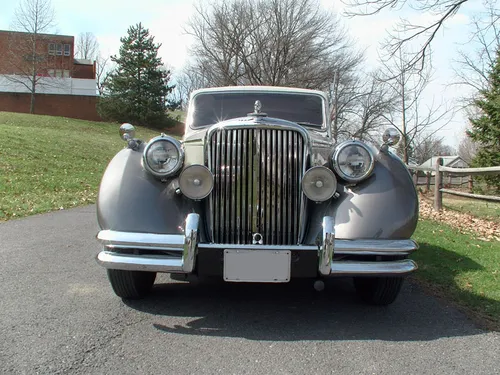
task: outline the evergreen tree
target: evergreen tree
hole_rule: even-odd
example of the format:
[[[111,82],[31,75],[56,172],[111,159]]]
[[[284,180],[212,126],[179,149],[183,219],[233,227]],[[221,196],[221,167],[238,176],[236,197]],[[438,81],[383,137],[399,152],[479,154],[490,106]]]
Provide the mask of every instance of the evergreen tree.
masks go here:
[[[470,119],[472,128],[468,133],[470,137],[480,145],[479,149],[473,160],[472,165],[478,167],[500,166],[500,45],[496,52],[496,61],[489,75],[489,89],[480,91],[480,97],[474,101],[474,105],[479,109],[481,114],[479,117]],[[497,193],[500,193],[500,175],[494,175],[481,177],[489,186],[494,187]]]
[[[134,26],[129,27],[127,36],[120,38],[122,44],[119,51],[119,56],[112,56],[111,60],[117,64],[115,71],[111,74],[107,90],[99,104],[100,113],[105,118],[121,122],[129,122],[149,126],[160,126],[165,125],[168,118],[166,114],[168,101],[166,97],[173,90],[174,86],[167,86],[170,78],[170,71],[166,70],[158,53],[161,44],[154,44],[154,37],[149,34],[149,30],[140,23]]]

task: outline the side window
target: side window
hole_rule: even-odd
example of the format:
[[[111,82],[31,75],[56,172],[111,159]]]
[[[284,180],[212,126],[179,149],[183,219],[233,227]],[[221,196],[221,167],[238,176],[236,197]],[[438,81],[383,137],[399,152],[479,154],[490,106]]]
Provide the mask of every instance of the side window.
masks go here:
[[[49,43],[48,48],[48,54],[51,55],[55,55],[56,53],[56,44],[54,43]]]
[[[70,56],[71,49],[71,45],[69,44],[64,44],[64,56]]]
[[[58,56],[62,56],[62,44],[57,44],[57,48],[56,53]]]

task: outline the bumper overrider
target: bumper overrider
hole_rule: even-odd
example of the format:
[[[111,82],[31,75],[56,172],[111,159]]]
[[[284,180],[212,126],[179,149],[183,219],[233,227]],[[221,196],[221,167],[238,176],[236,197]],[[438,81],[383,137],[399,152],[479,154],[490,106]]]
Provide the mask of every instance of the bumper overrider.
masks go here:
[[[246,245],[198,243],[198,231],[200,218],[199,214],[191,213],[186,218],[184,234],[178,235],[124,232],[109,230],[102,230],[97,234],[97,238],[104,248],[96,257],[97,262],[104,267],[110,269],[172,273],[192,273],[195,269],[198,250],[206,248],[245,253],[257,251],[272,253],[309,252],[314,251],[318,252],[318,261],[317,270],[319,275],[324,276],[403,276],[417,270],[417,264],[412,260],[408,259],[384,261],[384,257],[397,257],[404,258],[419,248],[417,243],[410,239],[373,239],[347,240],[335,238],[335,225],[334,218],[329,216],[323,218],[323,235],[317,245],[274,245],[270,246],[262,245]],[[383,259],[381,260],[343,260],[344,256],[353,258]],[[341,256],[339,260],[334,259],[334,253]],[[285,278],[278,281],[289,281]]]

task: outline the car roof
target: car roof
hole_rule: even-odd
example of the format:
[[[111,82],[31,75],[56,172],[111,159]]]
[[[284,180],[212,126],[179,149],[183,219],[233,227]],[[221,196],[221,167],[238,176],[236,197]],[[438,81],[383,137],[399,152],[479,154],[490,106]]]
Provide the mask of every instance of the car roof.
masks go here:
[[[251,85],[247,86],[233,86],[211,87],[195,90],[190,94],[193,96],[199,93],[222,92],[238,92],[259,91],[280,92],[299,93],[316,94],[321,96],[326,97],[325,92],[319,90],[315,90],[309,89],[292,87],[274,86],[256,86]]]

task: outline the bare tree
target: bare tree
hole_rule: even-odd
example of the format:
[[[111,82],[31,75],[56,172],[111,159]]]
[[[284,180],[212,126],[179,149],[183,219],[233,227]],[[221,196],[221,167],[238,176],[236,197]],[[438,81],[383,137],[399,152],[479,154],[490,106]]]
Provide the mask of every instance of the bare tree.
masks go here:
[[[393,94],[385,84],[377,79],[375,74],[362,74],[358,72],[362,70],[360,65],[355,63],[352,66],[337,72],[335,79],[330,86],[328,92],[330,98],[331,114],[332,137],[337,141],[341,141],[352,137],[362,140],[371,140],[381,127],[387,123],[386,119],[394,109],[395,100]]]
[[[13,25],[14,30],[23,32],[23,34],[13,33],[9,34],[6,62],[9,67],[15,74],[6,76],[7,79],[14,83],[22,85],[30,92],[30,113],[34,113],[35,107],[35,96],[38,85],[42,84],[43,76],[47,68],[47,52],[45,48],[47,37],[44,33],[48,32],[54,25],[55,19],[55,14],[52,6],[50,0],[22,0],[15,12],[14,16]]]
[[[361,67],[365,56],[361,53],[352,53],[344,64],[338,66],[333,75],[333,79],[325,90],[328,94],[329,98],[329,104],[331,109],[330,116],[332,131],[332,136],[335,141],[351,136],[351,131],[353,119],[353,115],[357,113],[360,98],[365,85],[364,79],[358,72],[363,70]]]
[[[410,55],[406,66],[423,70],[425,63],[431,54],[431,46],[433,41],[438,33],[451,18],[456,15],[459,10],[468,0],[340,0],[347,5],[346,15],[351,16],[360,16],[373,15],[385,11],[416,11],[422,14],[432,15],[428,22],[421,24],[414,23],[407,18],[401,18],[401,21],[396,25],[386,41],[385,44],[390,57],[394,56],[401,48],[411,44],[419,43],[420,48]],[[490,25],[494,25],[498,23],[500,15],[492,19]]]
[[[318,0],[272,0],[264,2],[257,0],[233,0],[216,2],[209,6],[196,6],[196,14],[190,21],[186,30],[196,40],[191,52],[195,69],[204,72],[204,78],[208,84],[214,86],[247,84],[254,85],[275,85],[325,89],[333,79],[335,73],[348,56],[352,44],[341,25],[337,16],[323,9]]]
[[[495,7],[496,2],[488,4],[486,12],[480,16],[474,18],[473,23],[474,30],[468,43],[476,46],[474,54],[463,51],[459,51],[459,57],[456,61],[457,65],[453,68],[457,77],[454,84],[472,88],[475,93],[479,93],[482,90],[488,90],[491,84],[489,74],[492,70],[496,61],[496,50],[500,48],[500,25],[494,22],[500,18],[500,9]],[[471,105],[475,95],[462,97],[465,106]]]
[[[95,59],[96,65],[96,80],[97,90],[99,93],[99,95],[103,95],[106,89],[110,76],[112,69],[108,66],[110,65],[110,61],[109,57],[103,57],[99,52]]]
[[[382,127],[387,124],[387,118],[391,116],[397,108],[397,97],[390,87],[383,82],[380,82],[374,74],[363,80],[365,84],[360,94],[357,107],[354,113],[354,131],[351,136],[360,140],[368,140],[373,141],[375,136],[379,134]]]
[[[188,63],[180,72],[175,74],[175,87],[172,93],[175,101],[180,102],[180,104],[183,109],[187,109],[189,102],[189,97],[192,91],[206,87],[210,85],[209,83],[210,71],[208,71],[202,66],[193,67],[193,65]]]
[[[79,33],[79,36],[77,37],[76,46],[75,57],[82,59],[91,60],[96,60],[99,55],[99,44],[94,34],[90,32]]]
[[[405,53],[401,48],[391,61],[384,64],[382,72],[379,77],[380,81],[385,83],[394,96],[397,105],[389,116],[385,116],[388,123],[398,129],[401,134],[401,141],[398,147],[405,163],[409,161],[414,143],[422,133],[428,133],[433,134],[448,124],[453,117],[453,113],[444,102],[437,103],[433,100],[431,104],[424,108],[422,101],[424,99],[425,89],[430,81],[431,75],[430,67],[426,66],[423,70],[413,67],[408,67],[408,58]]]
[[[444,144],[444,137],[437,137],[435,134],[431,133],[429,134],[420,134],[414,139],[413,156],[413,160],[419,165],[434,156],[446,156],[455,154],[455,150],[451,146]]]

